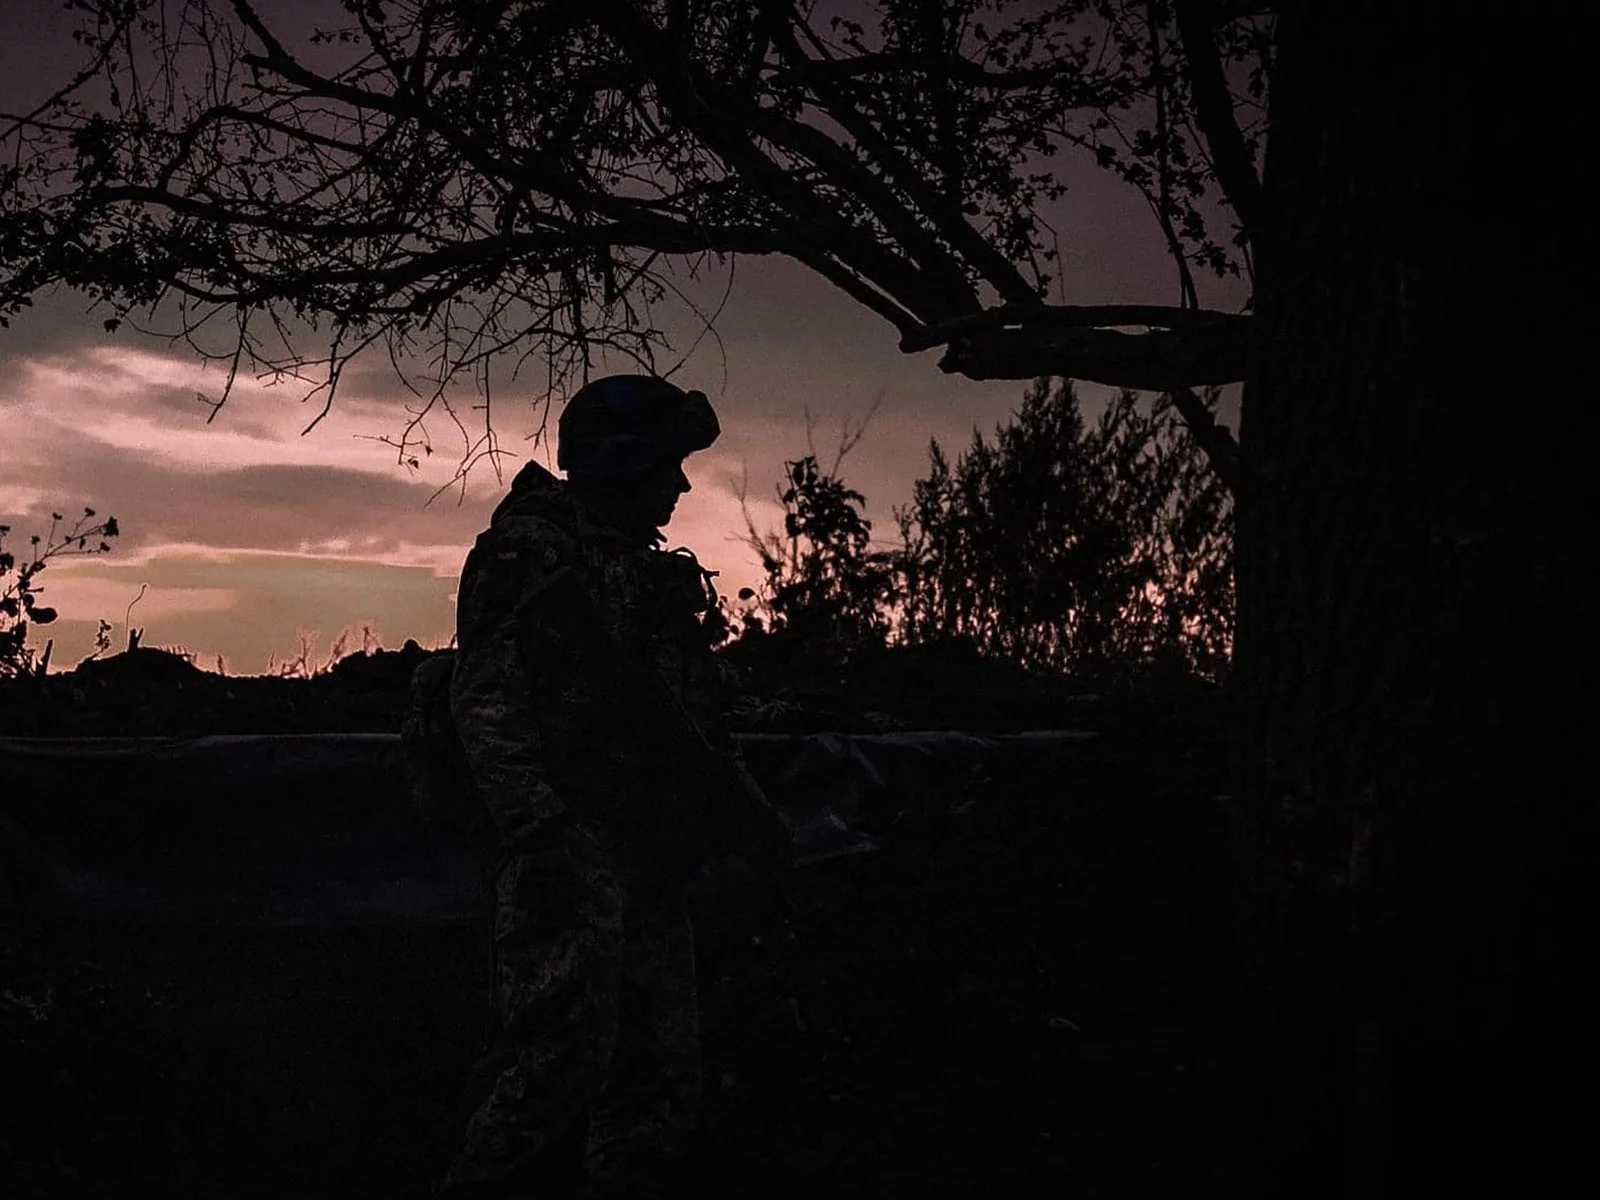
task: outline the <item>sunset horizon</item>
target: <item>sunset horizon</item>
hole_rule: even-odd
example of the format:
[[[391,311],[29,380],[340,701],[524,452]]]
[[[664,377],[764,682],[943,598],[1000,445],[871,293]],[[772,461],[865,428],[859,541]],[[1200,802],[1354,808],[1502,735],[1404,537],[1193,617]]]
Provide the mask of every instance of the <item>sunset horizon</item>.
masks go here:
[[[453,428],[410,468],[391,444],[406,423],[408,395],[379,369],[350,376],[327,415],[310,430],[305,382],[265,382],[241,375],[228,402],[214,416],[206,400],[221,390],[223,369],[126,329],[111,335],[58,299],[0,332],[9,383],[0,392],[6,451],[0,457],[0,524],[11,525],[10,547],[47,531],[52,511],[70,520],[86,506],[118,519],[122,532],[105,555],[55,558],[37,580],[60,619],[30,632],[36,652],[53,639],[52,672],[67,671],[93,653],[100,620],[111,623],[112,654],[125,648],[128,626],[144,630],[142,645],[175,649],[211,670],[220,654],[230,675],[261,675],[300,655],[302,634],[312,639],[320,663],[340,633],[371,624],[384,648],[445,645],[454,634],[454,595],[460,564],[517,470],[532,459],[553,470],[559,395],[550,401],[548,437],[535,442],[543,408],[541,392],[512,384],[495,392],[494,423],[504,458],[475,463],[462,486],[452,483],[466,448]],[[722,438],[685,462],[692,487],[666,531],[669,545],[692,548],[727,599],[762,582],[759,561],[746,545],[741,486],[758,529],[779,529],[783,513],[773,493],[785,461],[808,453],[808,433],[824,465],[831,464],[843,430],[872,419],[839,473],[865,497],[876,540],[893,540],[892,511],[926,472],[931,438],[954,454],[1011,417],[1028,386],[1024,381],[977,383],[940,373],[931,354],[901,356],[888,337],[865,337],[858,320],[817,281],[790,264],[763,263],[772,279],[744,286],[748,303],[723,323],[721,348],[702,345],[671,378],[707,392],[722,418]],[[763,328],[788,293],[837,341],[833,356],[815,354],[802,327],[788,345],[775,342]],[[1096,411],[1113,389],[1078,384],[1087,413]],[[595,366],[594,376],[640,369],[624,362]],[[453,398],[468,417],[476,400],[469,394]],[[30,333],[43,352],[29,354]]]
[[[91,652],[100,619],[113,623],[113,650],[125,645],[126,607],[147,587],[131,612],[148,645],[181,647],[207,666],[221,653],[233,673],[255,674],[299,650],[299,631],[316,632],[323,651],[340,630],[372,622],[387,646],[440,643],[452,635],[455,574],[517,467],[534,455],[553,467],[553,445],[532,443],[546,363],[507,352],[492,370],[495,427],[508,457],[502,479],[479,461],[462,495],[441,494],[466,449],[445,419],[434,424],[435,450],[408,469],[393,446],[415,402],[380,349],[348,365],[328,415],[303,434],[323,403],[312,381],[259,379],[241,369],[227,404],[212,418],[211,402],[223,391],[231,327],[199,331],[206,359],[182,341],[172,303],[107,329],[110,312],[76,293],[56,291],[0,329],[0,522],[13,526],[12,539],[45,532],[51,511],[70,516],[87,506],[119,518],[123,530],[107,555],[54,561],[38,580],[61,619],[31,631],[31,646],[54,638],[52,670],[66,670]],[[761,581],[760,565],[744,543],[743,482],[758,529],[779,528],[782,512],[772,493],[785,461],[807,453],[808,414],[819,456],[829,463],[842,428],[877,413],[840,474],[864,496],[877,539],[893,538],[892,511],[926,472],[930,439],[955,452],[1010,418],[1029,384],[1026,380],[977,381],[939,369],[939,349],[903,354],[893,327],[800,262],[774,255],[663,257],[661,269],[675,291],[643,316],[661,334],[656,369],[712,398],[724,435],[685,465],[694,486],[667,532],[670,545],[691,547],[728,597]],[[1144,200],[1081,153],[1068,164],[1069,191],[1039,206],[1060,237],[1052,299],[1062,304],[1140,304],[1178,292],[1172,259]],[[24,111],[41,101],[77,59],[73,13],[32,8],[17,40],[0,47],[0,111]],[[1247,280],[1198,277],[1201,303],[1226,312],[1244,306]],[[596,350],[590,375],[638,371],[635,360]],[[299,354],[327,354],[327,334],[296,327]],[[1092,413],[1115,389],[1080,383],[1086,412]],[[468,417],[481,399],[469,383],[449,396]],[[307,18],[327,6],[286,0],[273,11]],[[400,365],[426,376],[421,355]]]

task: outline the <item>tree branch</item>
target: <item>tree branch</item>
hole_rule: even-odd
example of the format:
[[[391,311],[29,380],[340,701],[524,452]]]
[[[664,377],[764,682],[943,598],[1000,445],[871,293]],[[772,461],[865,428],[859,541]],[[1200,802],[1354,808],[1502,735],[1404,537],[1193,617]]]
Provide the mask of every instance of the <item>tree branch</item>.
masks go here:
[[[1226,196],[1247,233],[1257,230],[1260,210],[1261,183],[1251,163],[1243,134],[1234,116],[1232,99],[1216,47],[1214,30],[1223,18],[1215,0],[1176,0],[1175,17],[1184,52],[1185,72],[1189,81],[1195,122],[1205,137],[1215,171]]]
[[[398,222],[375,221],[359,223],[345,223],[322,219],[297,219],[288,215],[275,215],[267,211],[250,212],[241,207],[209,201],[199,201],[188,195],[167,191],[160,187],[137,185],[115,185],[94,189],[92,197],[97,206],[123,203],[159,207],[221,227],[235,226],[262,229],[277,233],[335,239],[353,239],[384,236],[402,236],[413,232],[412,227]]]
[[[814,270],[858,302],[883,317],[905,336],[917,326],[918,316],[902,306],[827,252],[810,245],[796,244],[785,248],[784,252],[793,256],[800,262]]]
[[[940,370],[977,380],[1006,379],[1028,380],[1049,374],[1142,391],[1173,392],[1181,388],[1238,382],[1244,378],[1248,349],[1248,319],[1235,318],[1184,329],[1168,329],[1133,335],[1106,328],[1031,328],[1007,329],[954,340],[939,363]]]
[[[881,72],[891,74],[935,63],[953,79],[980,87],[1003,91],[1044,88],[1069,80],[1073,73],[1058,66],[1027,68],[996,72],[960,55],[916,56],[899,52],[879,52],[843,58],[810,59],[807,67],[793,72],[796,78],[805,77],[810,83],[823,76],[841,79],[855,78]],[[1103,102],[1098,99],[1084,102],[1086,107],[1097,107]]]
[[[812,237],[898,304],[922,319],[949,310],[952,298],[929,293],[945,291],[935,286],[936,273],[920,271],[902,256],[828,207],[823,199],[762,152],[750,135],[749,123],[771,124],[765,113],[725,113],[709,104],[708,95],[728,101],[712,80],[683,62],[661,63],[662,33],[628,3],[608,3],[604,7],[607,28],[638,62],[649,64],[662,104],[727,164],[754,182],[812,228],[801,232],[793,242]],[[770,128],[764,134],[782,144]]]
[[[1236,496],[1242,467],[1237,442],[1226,428],[1218,424],[1210,410],[1189,387],[1171,389],[1167,394],[1182,418],[1195,442],[1205,454],[1217,478]]]
[[[899,348],[902,352],[913,353],[973,336],[1018,327],[1027,332],[1043,329],[1074,329],[1143,326],[1164,329],[1191,329],[1237,323],[1241,330],[1248,318],[1212,310],[1187,309],[1147,305],[1054,306],[1037,305],[1003,305],[983,312],[920,328],[902,337]]]
[[[1093,316],[1132,324],[1130,317],[1156,317],[1161,311],[1138,306],[1110,306],[1055,312],[1055,323],[1037,320],[1022,329],[992,329],[955,338],[939,364],[941,370],[975,379],[1027,379],[1056,376],[1167,395],[1223,485],[1235,493],[1242,473],[1238,442],[1220,425],[1191,387],[1234,383],[1243,378],[1247,354],[1248,318],[1183,310],[1164,310],[1170,324],[1179,326],[1136,335],[1071,323],[1088,321]],[[1002,318],[1016,319],[1016,315],[993,310],[981,315],[996,327]],[[977,318],[951,324],[977,326]]]
[[[844,128],[884,169],[934,222],[941,232],[1009,303],[1028,302],[1037,295],[1014,265],[973,229],[957,203],[928,186],[925,176],[865,119],[847,96],[819,91],[815,93],[819,106]],[[828,60],[808,57],[787,26],[778,35],[780,50],[796,65]],[[808,24],[802,20],[798,25],[815,48],[825,49]]]

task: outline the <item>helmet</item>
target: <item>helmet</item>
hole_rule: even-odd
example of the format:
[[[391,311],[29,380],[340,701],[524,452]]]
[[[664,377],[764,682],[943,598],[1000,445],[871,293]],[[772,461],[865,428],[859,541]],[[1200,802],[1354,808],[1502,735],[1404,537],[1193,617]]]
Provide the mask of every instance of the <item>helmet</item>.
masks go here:
[[[642,475],[662,461],[679,459],[710,446],[720,434],[719,422],[704,392],[683,390],[663,379],[642,375],[614,375],[589,382],[567,401],[559,419],[558,466],[568,472],[595,478],[625,479]]]

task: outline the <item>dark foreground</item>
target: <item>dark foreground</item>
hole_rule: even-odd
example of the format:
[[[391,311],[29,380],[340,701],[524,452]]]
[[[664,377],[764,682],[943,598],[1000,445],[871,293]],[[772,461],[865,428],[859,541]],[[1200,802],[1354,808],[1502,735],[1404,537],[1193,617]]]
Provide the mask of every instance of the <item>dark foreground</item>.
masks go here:
[[[1168,725],[1124,721],[1087,752],[1073,777],[953,779],[940,793],[904,799],[864,820],[885,851],[810,868],[802,876],[803,913],[790,920],[757,884],[721,883],[696,895],[707,1085],[703,1132],[681,1184],[703,1196],[1159,1196],[1224,1190],[1230,1181],[1225,843],[1215,748]],[[451,1152],[474,1088],[472,1065],[486,1018],[487,929],[467,924],[305,930],[81,925],[36,915],[7,918],[3,967],[1,1105],[23,1116],[0,1131],[0,1192],[8,1196],[418,1197]]]

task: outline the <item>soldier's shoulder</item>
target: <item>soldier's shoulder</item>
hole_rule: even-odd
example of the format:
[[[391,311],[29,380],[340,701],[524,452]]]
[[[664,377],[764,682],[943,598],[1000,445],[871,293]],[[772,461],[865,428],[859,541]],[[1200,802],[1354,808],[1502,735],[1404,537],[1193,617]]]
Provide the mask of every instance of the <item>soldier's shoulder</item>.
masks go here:
[[[478,538],[477,547],[482,557],[492,561],[519,560],[522,565],[543,569],[554,569],[577,558],[578,545],[576,536],[558,520],[544,514],[510,514],[495,520]]]
[[[510,491],[497,507],[482,538],[512,546],[541,547],[569,543],[574,538],[577,525],[577,513],[571,498],[563,486],[536,463],[530,463],[519,473]]]
[[[500,607],[524,603],[547,592],[572,575],[580,556],[571,536],[559,524],[538,516],[498,518],[480,534],[463,570],[459,619],[478,616]]]

